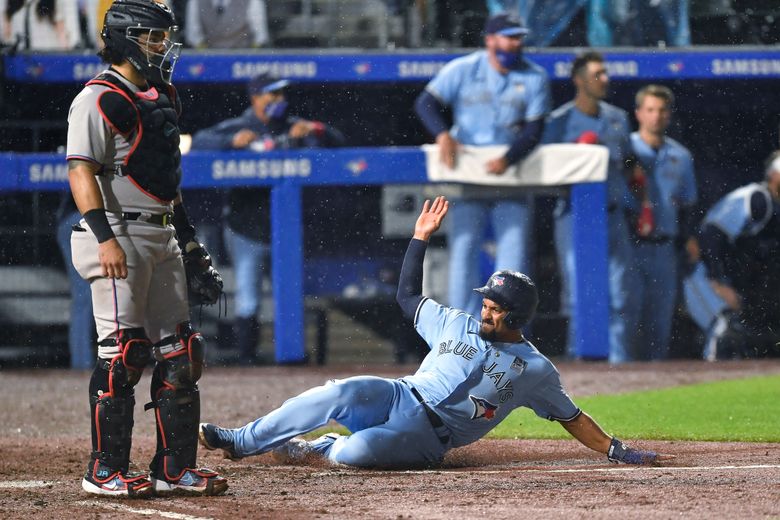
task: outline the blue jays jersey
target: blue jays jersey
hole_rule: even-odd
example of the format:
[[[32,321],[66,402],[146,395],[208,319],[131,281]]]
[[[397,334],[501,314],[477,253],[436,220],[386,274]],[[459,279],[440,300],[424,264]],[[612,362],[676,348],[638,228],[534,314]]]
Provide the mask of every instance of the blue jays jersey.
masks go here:
[[[773,213],[773,199],[765,183],[752,183],[732,191],[715,204],[707,213],[702,223],[702,227],[709,224],[717,227],[727,236],[730,242],[734,243],[737,238],[743,235],[756,235],[764,228],[771,218]],[[762,215],[752,215],[751,200],[756,194],[766,199],[766,213]]]
[[[522,66],[503,75],[489,64],[487,51],[478,51],[449,62],[426,87],[427,91],[452,110],[454,123],[451,133],[456,140],[464,144],[475,145],[493,145],[510,144],[515,141],[525,122],[544,118],[550,110],[549,80],[545,69],[525,59]]]
[[[530,408],[540,417],[552,420],[571,420],[581,412],[562,388],[558,371],[554,365],[529,342],[512,344],[486,341],[479,336],[479,322],[472,316],[425,298],[418,307],[415,318],[415,327],[431,348],[417,372],[402,379],[417,390],[450,430],[453,447],[466,445],[481,438],[507,417],[512,410],[522,406]]]
[[[678,214],[680,209],[691,206],[696,202],[697,194],[692,157],[689,151],[676,140],[666,137],[660,149],[656,150],[642,140],[638,132],[633,132],[631,136],[631,143],[634,152],[648,176],[649,197],[652,204],[655,222],[653,236],[664,237],[676,237],[679,231]]]
[[[544,144],[577,142],[578,138],[585,132],[594,132],[598,137],[598,143],[609,147],[608,190],[608,204],[617,207],[631,207],[633,203],[629,194],[624,175],[624,167],[625,161],[631,149],[629,140],[630,132],[627,113],[621,109],[604,102],[599,102],[599,115],[595,117],[586,114],[577,109],[573,102],[569,102],[553,111],[546,123],[542,140]]]

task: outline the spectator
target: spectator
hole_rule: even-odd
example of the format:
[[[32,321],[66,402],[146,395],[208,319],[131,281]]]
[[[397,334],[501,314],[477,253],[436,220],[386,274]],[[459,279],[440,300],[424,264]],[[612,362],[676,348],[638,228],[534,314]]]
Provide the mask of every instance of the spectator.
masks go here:
[[[82,279],[74,267],[72,261],[71,240],[72,226],[77,225],[82,218],[70,193],[63,195],[57,211],[57,241],[63,257],[70,284],[71,300],[68,342],[70,357],[70,367],[74,369],[91,369],[95,363],[95,353],[91,347],[96,341],[95,323],[92,313],[91,289],[88,282]]]
[[[273,150],[312,147],[337,147],[345,144],[344,136],[337,130],[320,122],[288,115],[288,105],[283,90],[290,82],[273,78],[267,75],[260,75],[251,80],[248,87],[251,105],[242,115],[198,132],[193,136],[192,150],[250,150],[258,152]],[[234,331],[241,361],[245,363],[256,363],[258,359],[256,350],[260,334],[260,325],[257,318],[260,308],[262,288],[262,273],[270,239],[269,202],[269,190],[262,188],[241,188],[228,191],[224,212],[228,221],[224,231],[224,240],[233,264],[236,279],[240,281],[236,286],[236,315]]]
[[[665,134],[670,122],[675,99],[672,90],[660,85],[648,85],[639,90],[636,96],[635,116],[639,124],[639,130],[631,134],[632,149],[637,161],[635,177],[631,182],[641,205],[636,224],[634,254],[636,271],[636,296],[639,301],[638,323],[633,352],[629,352],[628,359],[665,359],[668,354],[672,322],[677,300],[679,280],[677,269],[677,246],[685,244],[689,259],[694,263],[698,254],[697,244],[690,231],[691,209],[696,202],[697,193],[691,154],[685,147]]]
[[[780,354],[778,347],[780,340],[780,225],[780,151],[776,151],[767,159],[764,182],[751,183],[728,193],[707,212],[700,229],[701,262],[694,273],[685,283],[686,300],[690,314],[707,335],[704,351],[704,359],[711,360]]]
[[[530,46],[545,47],[551,45],[569,25],[588,0],[487,0],[486,4],[490,13],[495,14],[501,11],[516,13],[527,22],[530,31],[525,43]]]
[[[660,45],[678,47],[691,45],[689,13],[689,0],[589,0],[587,18],[588,43],[595,47]]]
[[[453,169],[458,159],[458,148],[461,143],[469,145],[509,145],[506,153],[487,162],[484,169],[491,174],[502,175],[508,167],[522,160],[539,142],[550,105],[550,92],[546,71],[522,56],[523,40],[528,31],[519,18],[504,13],[488,19],[485,28],[485,49],[453,60],[438,73],[416,100],[415,109],[427,130],[436,137],[442,163]],[[511,270],[529,272],[530,257],[528,240],[532,228],[533,198],[526,190],[488,187],[462,186],[462,192],[453,205],[448,237],[450,251],[449,274],[449,304],[475,316],[479,312],[480,300],[471,289],[480,283],[479,256],[487,220],[491,222],[497,243],[495,264]],[[448,128],[444,114],[447,107],[452,110],[454,124]]]
[[[633,290],[629,286],[630,270],[634,264],[633,253],[625,211],[633,206],[626,183],[625,162],[631,150],[628,117],[625,111],[602,101],[608,94],[609,80],[603,57],[599,53],[590,51],[576,57],[572,63],[571,77],[576,89],[575,99],[554,110],[548,120],[543,139],[544,143],[565,143],[580,142],[607,146],[610,152],[607,185],[610,316],[609,335],[609,359],[613,364],[628,361],[629,337],[635,330],[638,303]],[[573,250],[571,205],[568,197],[559,200],[555,213],[555,241],[562,278],[562,308],[569,317],[568,354],[574,356],[575,325],[571,319],[577,296],[573,283],[575,266]]]
[[[81,44],[77,4],[73,1],[58,2],[54,0],[5,0],[0,3],[4,8],[2,13],[5,17],[3,41],[12,45],[17,45],[20,50],[72,50]]]
[[[261,47],[269,44],[269,34],[265,0],[191,0],[187,3],[185,24],[186,38],[189,45],[194,47],[219,48],[230,48],[234,49],[243,48]]]
[[[86,32],[87,30],[85,45],[99,49],[103,47],[103,41],[101,37],[105,15],[114,0],[79,0],[79,5],[85,15],[86,25]],[[166,4],[168,7],[172,7],[170,0],[154,0],[160,3]],[[181,21],[178,13],[176,13],[177,21]]]

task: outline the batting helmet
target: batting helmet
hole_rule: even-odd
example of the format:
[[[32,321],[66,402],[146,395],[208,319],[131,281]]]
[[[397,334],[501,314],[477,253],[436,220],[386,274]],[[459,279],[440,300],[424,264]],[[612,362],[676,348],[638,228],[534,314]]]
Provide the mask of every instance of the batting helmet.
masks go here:
[[[488,280],[485,286],[473,290],[482,295],[482,296],[495,302],[508,311],[503,321],[510,329],[518,329],[530,321],[536,310],[538,303],[538,295],[536,285],[527,275],[516,271],[502,270],[494,273]]]
[[[172,43],[168,38],[169,34],[177,29],[173,11],[163,3],[152,0],[115,0],[106,13],[101,36],[107,49],[125,59],[148,80],[157,83],[163,82],[170,84],[173,71],[181,49],[181,43]]]

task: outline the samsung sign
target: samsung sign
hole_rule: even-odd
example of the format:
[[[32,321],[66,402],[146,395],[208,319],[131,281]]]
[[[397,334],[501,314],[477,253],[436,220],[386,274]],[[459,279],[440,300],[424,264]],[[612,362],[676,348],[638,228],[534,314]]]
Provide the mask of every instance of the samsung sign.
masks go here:
[[[605,61],[608,75],[616,77],[626,77],[630,78],[639,76],[639,69],[638,62],[633,60],[614,61],[606,59],[609,61]],[[556,61],[554,65],[554,76],[557,78],[567,78],[570,76],[572,63],[569,61]]]
[[[216,160],[212,162],[211,169],[212,178],[218,180],[223,179],[270,178],[299,177],[310,177],[312,170],[311,160],[305,158],[295,158],[291,159],[262,159]]]
[[[64,162],[56,163],[31,163],[28,170],[28,179],[30,183],[36,184],[40,183],[63,182],[68,182],[68,165]]]
[[[232,79],[249,79],[261,74],[268,74],[273,77],[294,78],[313,78],[317,76],[318,67],[316,61],[274,61],[246,62],[238,61],[232,63],[231,72]]]

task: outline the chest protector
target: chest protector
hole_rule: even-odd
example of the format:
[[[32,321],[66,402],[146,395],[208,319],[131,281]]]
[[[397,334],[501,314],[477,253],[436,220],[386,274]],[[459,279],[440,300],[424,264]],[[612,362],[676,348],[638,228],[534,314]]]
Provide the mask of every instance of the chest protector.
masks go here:
[[[173,86],[151,86],[147,91],[133,92],[115,75],[104,73],[91,80],[87,85],[100,84],[110,89],[99,96],[98,105],[101,115],[113,130],[125,137],[130,144],[130,151],[116,173],[130,178],[133,183],[146,194],[159,201],[170,202],[176,197],[181,180],[181,154],[179,148],[180,137],[178,119],[181,112],[181,104]]]

